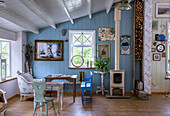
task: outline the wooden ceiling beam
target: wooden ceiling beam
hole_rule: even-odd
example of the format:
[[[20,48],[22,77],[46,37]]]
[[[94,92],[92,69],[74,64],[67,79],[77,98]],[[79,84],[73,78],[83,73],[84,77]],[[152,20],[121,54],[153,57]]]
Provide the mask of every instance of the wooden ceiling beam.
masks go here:
[[[1,7],[0,8],[0,17],[2,17],[2,18],[7,20],[25,29],[29,31],[33,32],[37,34],[39,34],[39,31],[36,27],[36,26],[30,23],[26,20],[20,16],[11,11],[8,10]]]
[[[88,11],[89,17],[91,20],[92,16],[92,4],[91,0],[87,0],[88,6]]]
[[[60,0],[61,3],[68,17],[72,24],[74,24],[73,20],[69,12],[69,11],[66,6],[63,0]]]
[[[53,20],[48,16],[46,12],[43,12],[45,11],[41,9],[43,8],[41,8],[36,4],[34,0],[19,0],[21,3],[34,13],[38,16],[45,22],[48,24],[50,25],[48,26],[50,26],[55,29],[56,29],[56,26]]]

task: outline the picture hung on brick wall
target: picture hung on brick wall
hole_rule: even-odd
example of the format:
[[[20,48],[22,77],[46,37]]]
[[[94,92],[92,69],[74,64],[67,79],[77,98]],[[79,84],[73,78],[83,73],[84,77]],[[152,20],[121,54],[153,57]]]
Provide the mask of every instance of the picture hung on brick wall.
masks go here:
[[[121,38],[121,55],[129,55],[130,53],[130,38],[132,38],[128,35],[125,35],[121,36],[120,40]]]

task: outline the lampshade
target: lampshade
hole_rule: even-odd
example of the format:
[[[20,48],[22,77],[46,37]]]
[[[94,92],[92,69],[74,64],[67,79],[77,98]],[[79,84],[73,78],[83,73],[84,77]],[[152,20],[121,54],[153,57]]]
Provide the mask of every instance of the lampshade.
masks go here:
[[[128,2],[124,2],[127,0],[122,0],[122,4],[120,5],[118,9],[121,10],[131,10],[132,8]]]

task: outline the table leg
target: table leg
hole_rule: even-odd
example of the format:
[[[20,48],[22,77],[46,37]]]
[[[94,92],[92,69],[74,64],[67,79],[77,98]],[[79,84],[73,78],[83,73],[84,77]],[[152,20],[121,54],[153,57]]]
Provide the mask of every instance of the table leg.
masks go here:
[[[57,92],[57,116],[59,116],[59,112],[60,108],[59,109],[60,103],[60,91],[61,93],[60,88]]]
[[[102,95],[104,95],[104,91],[103,80],[103,74],[101,74],[101,83]]]
[[[73,102],[75,102],[76,92],[76,79],[73,79]]]
[[[63,108],[63,87],[62,85],[61,92],[61,99],[60,97],[61,101],[60,100],[61,103],[61,111]]]

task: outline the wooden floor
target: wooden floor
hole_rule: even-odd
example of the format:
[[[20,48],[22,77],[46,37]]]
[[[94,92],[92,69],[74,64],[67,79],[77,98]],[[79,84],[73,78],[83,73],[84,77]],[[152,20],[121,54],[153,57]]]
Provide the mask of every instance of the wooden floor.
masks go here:
[[[85,102],[83,106],[81,102],[81,97],[79,96],[76,97],[76,102],[72,104],[72,96],[64,96],[64,107],[62,112],[61,110],[60,116],[170,116],[170,98],[165,98],[164,94],[155,94],[151,96],[150,95],[149,100],[141,100],[136,97],[137,96],[132,96],[131,99],[106,99],[104,96],[100,95],[93,95],[93,102],[91,105],[89,102]],[[6,116],[32,116],[33,108],[33,101],[28,101],[21,102],[19,101],[19,97],[15,97],[8,102],[8,108],[6,114]],[[49,111],[49,116],[54,116],[53,111]],[[55,104],[56,104],[56,99],[54,100]]]

